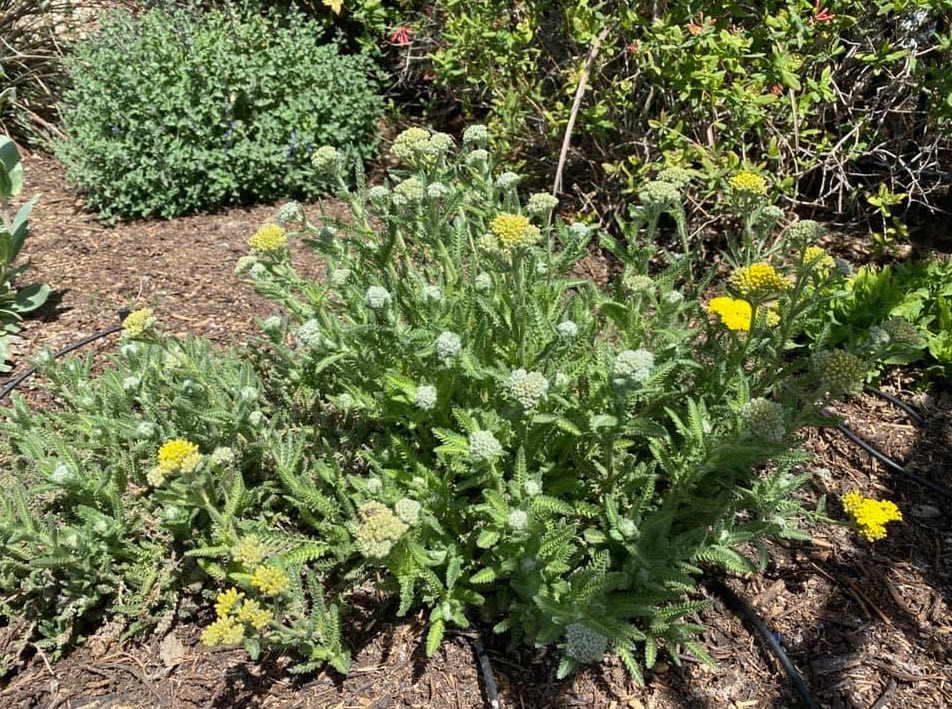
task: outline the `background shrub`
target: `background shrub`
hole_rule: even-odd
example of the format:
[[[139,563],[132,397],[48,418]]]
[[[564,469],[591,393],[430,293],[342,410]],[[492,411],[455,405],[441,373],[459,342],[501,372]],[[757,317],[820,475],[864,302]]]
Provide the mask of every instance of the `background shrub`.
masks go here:
[[[949,14],[952,4],[945,0],[880,0],[870,3],[845,0],[750,3],[727,0],[586,3],[522,0],[474,5],[463,0],[438,0],[430,17],[422,20],[418,40],[429,45],[431,64],[419,68],[431,73],[446,102],[470,117],[487,120],[503,142],[550,181],[556,164],[550,158],[558,150],[586,58],[597,37],[604,33],[575,130],[566,183],[584,190],[594,184],[618,194],[633,192],[663,155],[676,164],[703,169],[711,189],[742,163],[757,165],[791,198],[817,206],[843,208],[865,186],[883,181],[893,193],[907,193],[903,205],[932,201],[949,179],[952,75],[944,69],[950,58]]]
[[[56,103],[65,76],[60,46],[72,25],[75,7],[73,0],[0,0],[0,131],[24,142],[53,136],[58,118]]]
[[[249,9],[212,9],[204,13],[172,8],[154,8],[137,16],[121,11],[104,15],[100,32],[79,44],[68,63],[73,86],[65,95],[62,110],[69,139],[56,147],[67,166],[69,179],[85,193],[88,206],[107,217],[156,215],[167,218],[201,209],[271,200],[280,195],[312,197],[315,191],[310,155],[317,144],[345,145],[358,156],[367,157],[374,151],[376,123],[383,105],[374,90],[374,64],[364,55],[343,55],[336,43],[328,43],[318,28],[299,12],[257,14]]]

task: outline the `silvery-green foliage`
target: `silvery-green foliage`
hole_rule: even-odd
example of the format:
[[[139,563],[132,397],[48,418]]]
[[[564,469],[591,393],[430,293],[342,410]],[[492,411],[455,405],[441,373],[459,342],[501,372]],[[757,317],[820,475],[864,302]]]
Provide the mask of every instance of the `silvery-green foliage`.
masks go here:
[[[797,517],[807,515],[788,495],[801,481],[786,473],[798,457],[776,440],[753,434],[740,408],[758,396],[783,407],[785,432],[814,420],[813,401],[798,400],[782,377],[799,376],[805,390],[822,397],[820,375],[796,355],[780,368],[774,358],[787,351],[779,331],[756,325],[747,344],[709,318],[700,297],[713,281],[688,254],[667,254],[668,266],[648,277],[648,263],[658,255],[652,236],[661,213],[680,214],[680,193],[670,182],[649,187],[624,244],[601,234],[602,246],[616,255],[625,271],[604,290],[572,271],[597,229],[581,223],[548,222],[551,199],[523,206],[516,191],[519,178],[480,153],[485,169],[471,165],[483,139],[476,129],[463,136],[463,151],[429,151],[428,131],[415,127],[393,142],[409,164],[389,175],[390,184],[412,185],[412,198],[369,208],[365,191],[339,180],[339,196],[350,204],[351,219],[331,222],[339,230],[333,242],[309,239],[329,266],[352,274],[344,285],[303,282],[289,261],[275,266],[262,294],[281,304],[301,322],[319,321],[325,340],[319,346],[281,348],[269,364],[281,377],[282,407],[299,431],[316,426],[291,472],[281,473],[288,498],[302,509],[302,526],[317,539],[332,534],[348,538],[334,558],[351,574],[362,564],[387,573],[386,587],[398,594],[402,613],[419,604],[431,609],[427,651],[434,652],[448,624],[464,627],[479,614],[534,645],[561,644],[566,653],[560,674],[615,652],[637,678],[642,656],[653,658],[658,644],[679,645],[706,660],[689,617],[702,605],[691,599],[702,562],[745,571],[763,562],[765,535],[797,536]],[[780,299],[779,313],[796,323],[808,314],[813,275],[799,274],[798,286]],[[384,288],[391,298],[384,318],[365,307],[368,287]],[[373,472],[341,486],[340,466]],[[409,523],[408,500],[421,505],[407,531],[387,520]],[[751,561],[736,550],[750,542],[762,557]],[[343,394],[360,406],[341,412]],[[318,233],[322,225],[308,225],[305,237]],[[421,294],[439,288],[440,301]]]

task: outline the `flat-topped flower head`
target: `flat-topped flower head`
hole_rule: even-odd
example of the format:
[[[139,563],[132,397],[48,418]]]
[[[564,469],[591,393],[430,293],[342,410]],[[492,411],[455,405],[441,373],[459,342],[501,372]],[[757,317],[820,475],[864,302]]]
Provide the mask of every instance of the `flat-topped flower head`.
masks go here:
[[[813,220],[800,220],[792,225],[787,232],[787,239],[796,244],[808,244],[816,242],[825,235],[826,231],[824,227],[819,223]]]
[[[264,596],[277,596],[283,594],[288,588],[290,584],[290,580],[286,573],[278,567],[273,565],[260,565],[255,568],[252,574],[250,581],[251,585],[260,591]]]
[[[802,258],[804,265],[810,269],[820,272],[825,272],[835,268],[835,262],[833,258],[824,248],[814,245],[809,245],[803,252]]]
[[[750,331],[752,316],[752,306],[745,300],[722,296],[714,298],[708,303],[708,312],[717,315],[721,323],[731,331]]]
[[[529,214],[542,217],[546,216],[554,209],[558,206],[558,199],[549,193],[533,193],[526,204],[526,210]]]
[[[408,498],[402,498],[394,505],[394,511],[401,521],[410,526],[415,525],[418,521],[421,508],[420,503],[415,500]]]
[[[442,132],[434,132],[429,138],[426,145],[426,153],[432,157],[438,158],[444,156],[453,148],[454,144],[453,138],[449,134]]]
[[[158,452],[158,467],[166,474],[182,473],[186,474],[194,472],[202,460],[202,456],[197,445],[185,439],[172,439],[163,444]]]
[[[250,534],[241,538],[236,544],[231,547],[230,554],[233,561],[246,569],[253,569],[262,563],[269,556],[270,551],[267,545],[263,543],[257,535]]]
[[[334,176],[338,174],[343,162],[343,156],[335,147],[326,145],[320,147],[314,151],[311,161],[317,172],[326,175]]]
[[[735,194],[746,197],[764,197],[767,193],[767,183],[762,177],[751,172],[742,172],[730,178],[729,182],[731,189]]]
[[[677,187],[669,182],[657,180],[646,183],[639,192],[639,198],[642,204],[649,209],[662,211],[674,209],[681,204],[681,195]]]
[[[467,127],[464,131],[462,138],[463,145],[468,147],[475,146],[484,146],[488,140],[489,134],[488,128],[484,125],[479,124],[475,124]]]
[[[154,311],[150,308],[141,308],[130,313],[122,322],[123,332],[123,336],[130,337],[141,337],[153,327],[155,322]]]
[[[731,282],[738,292],[745,296],[759,298],[782,292],[790,288],[790,282],[778,274],[775,268],[769,264],[761,262],[735,270],[731,277]]]
[[[481,273],[477,274],[474,280],[474,284],[477,291],[482,292],[488,292],[492,287],[492,278],[490,274],[482,271]]]
[[[511,373],[509,381],[509,396],[520,405],[524,411],[529,411],[537,407],[546,396],[549,384],[545,376],[538,372],[528,372],[524,369],[518,369]]]
[[[525,511],[516,509],[510,512],[507,518],[507,526],[514,531],[518,533],[525,532],[528,525],[528,516]]]
[[[361,522],[354,534],[359,549],[366,557],[374,559],[383,559],[387,557],[394,547],[408,530],[410,526],[388,507],[380,503],[371,501],[363,504],[359,511]]]
[[[579,329],[577,324],[573,321],[569,320],[565,320],[557,325],[556,329],[560,337],[567,340],[573,339],[578,335]]]
[[[691,181],[692,177],[689,171],[680,167],[671,167],[661,170],[656,177],[656,181],[671,183],[676,189],[681,190]]]
[[[885,526],[887,522],[903,520],[902,514],[894,503],[888,500],[878,501],[874,499],[864,497],[854,491],[844,495],[842,502],[844,509],[852,518],[862,536],[871,542],[885,538],[887,534]]]
[[[219,619],[229,615],[245,595],[241,591],[240,593],[236,587],[232,587],[218,594],[216,599],[215,608],[216,614]]]
[[[897,316],[893,316],[882,323],[882,328],[890,338],[890,341],[899,345],[910,347],[921,347],[923,344],[923,338],[917,327],[909,321],[904,318]]]
[[[430,139],[430,134],[428,130],[417,127],[411,127],[401,132],[395,139],[391,148],[391,152],[394,158],[409,164],[414,164],[421,157],[427,153]]]
[[[637,350],[623,350],[616,355],[612,366],[612,371],[616,378],[616,383],[620,384],[643,383],[650,378],[654,365],[654,354],[642,348]]]
[[[280,252],[287,248],[288,242],[287,234],[284,228],[278,224],[271,223],[261,226],[249,240],[248,245],[254,253],[265,255]]]
[[[219,644],[226,645],[237,645],[244,639],[244,625],[235,618],[231,616],[226,616],[218,619],[204,629],[201,635],[201,640],[202,644],[208,647],[213,647]]]
[[[502,250],[507,252],[514,248],[532,246],[542,237],[539,228],[530,223],[527,217],[508,213],[503,213],[493,219],[490,224],[491,233]]]
[[[514,189],[523,178],[519,175],[511,171],[505,171],[496,179],[495,184],[497,188],[505,190]]]
[[[303,223],[306,217],[302,205],[296,201],[291,201],[284,204],[278,211],[276,215],[276,221],[281,224],[294,223]]]
[[[426,190],[422,182],[417,177],[410,177],[397,184],[394,188],[392,195],[392,201],[395,206],[402,207],[421,202],[426,197]]]
[[[270,624],[273,619],[273,614],[269,611],[262,608],[259,602],[253,599],[248,599],[243,601],[237,613],[237,618],[239,621],[246,622],[256,630],[260,631]]]

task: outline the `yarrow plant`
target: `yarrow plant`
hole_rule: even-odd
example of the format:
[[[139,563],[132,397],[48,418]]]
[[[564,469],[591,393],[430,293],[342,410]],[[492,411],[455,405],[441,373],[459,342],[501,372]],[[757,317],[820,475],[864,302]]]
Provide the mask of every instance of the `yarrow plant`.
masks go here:
[[[353,592],[372,583],[395,598],[399,615],[423,608],[429,621],[425,651],[435,653],[448,629],[486,620],[517,641],[560,649],[559,676],[615,654],[638,681],[666,647],[711,661],[696,639],[697,579],[706,564],[746,573],[766,563],[768,537],[803,538],[812,514],[797,501],[798,429],[824,420],[818,412],[862,374],[845,365],[840,347],[821,357],[789,345],[833,276],[803,264],[802,243],[787,245],[759,221],[750,221],[749,259],[731,262],[734,272],[761,274],[746,281],[703,271],[692,250],[659,253],[652,238],[662,215],[684,212],[666,188],[652,188],[665,202],[639,205],[622,241],[528,204],[490,152],[478,170],[468,163],[469,151],[486,141],[476,130],[459,142],[421,128],[397,136],[391,185],[413,184],[413,203],[370,198],[358,167],[352,176],[341,166],[323,176],[349,208],[347,220],[285,222],[286,238],[316,249],[328,267],[317,281],[297,273],[291,250],[260,239],[249,245],[251,286],[279,307],[280,326],[268,326],[248,362],[185,345],[151,330],[126,341],[114,364],[90,387],[88,366],[46,363],[43,370],[61,388],[70,415],[34,414],[18,403],[7,414],[17,464],[37,480],[37,493],[12,493],[0,533],[11,554],[0,563],[0,609],[10,615],[39,599],[58,615],[50,636],[69,637],[80,621],[121,603],[136,623],[171,622],[185,608],[200,609],[206,644],[240,644],[255,658],[265,649],[297,653],[296,672],[309,672],[327,664],[345,673],[350,660],[339,619]],[[605,289],[575,271],[594,237],[621,262],[622,271]],[[28,564],[75,528],[77,542],[58,556],[61,572]],[[47,531],[23,531],[30,510],[38,510]],[[712,283],[729,301],[701,298]],[[71,579],[95,578],[96,596]],[[51,573],[64,603],[49,597]],[[663,262],[659,273],[648,274],[650,260]]]
[[[903,521],[902,514],[893,502],[886,500],[881,501],[865,497],[854,491],[844,495],[842,502],[844,510],[850,515],[860,534],[867,540],[871,542],[883,539],[887,536],[885,525],[890,521]]]

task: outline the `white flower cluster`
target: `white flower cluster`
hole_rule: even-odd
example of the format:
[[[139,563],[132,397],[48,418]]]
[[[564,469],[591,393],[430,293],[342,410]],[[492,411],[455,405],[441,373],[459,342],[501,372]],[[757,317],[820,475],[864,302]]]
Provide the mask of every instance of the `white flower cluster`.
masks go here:
[[[367,196],[369,200],[375,207],[380,208],[385,207],[390,194],[389,190],[386,186],[378,185],[370,188],[367,192]]]
[[[320,173],[331,175],[336,175],[339,171],[343,161],[343,157],[337,149],[331,146],[320,146],[312,155],[311,161],[316,170]]]
[[[513,189],[518,185],[521,180],[521,176],[511,171],[505,171],[496,179],[495,184],[496,187],[504,190],[509,189]]]
[[[453,148],[454,142],[452,136],[443,132],[434,132],[429,138],[426,148],[426,153],[434,157],[441,157],[447,154]]]
[[[398,518],[406,524],[412,526],[416,524],[418,520],[421,507],[420,503],[415,500],[408,498],[402,498],[394,505],[394,510]]]
[[[296,201],[290,201],[282,206],[278,211],[276,217],[276,221],[281,224],[294,223],[303,223],[306,217],[302,205]]]
[[[474,281],[476,290],[480,292],[486,292],[490,290],[492,286],[492,279],[489,273],[483,272],[477,274]]]
[[[509,513],[507,520],[507,526],[515,532],[525,532],[528,524],[528,517],[526,512],[522,510],[514,510]]]
[[[368,288],[365,295],[365,301],[368,307],[374,310],[379,310],[388,306],[392,299],[391,294],[383,287],[374,285]]]
[[[450,187],[441,182],[433,182],[427,186],[426,191],[427,197],[433,200],[438,200],[450,195],[452,191]]]
[[[786,428],[784,411],[782,405],[758,396],[743,406],[742,415],[748,430],[753,436],[778,443],[782,442],[786,435]]]
[[[592,227],[580,222],[574,222],[568,226],[568,231],[571,236],[579,239],[587,237],[593,227]]]
[[[566,641],[566,655],[580,663],[593,663],[601,661],[607,649],[607,638],[596,631],[580,623],[573,623],[568,626],[565,633]]]
[[[534,409],[546,396],[549,385],[545,376],[538,372],[528,372],[524,369],[518,369],[511,373],[509,381],[509,394],[526,412]]]
[[[319,321],[315,319],[309,319],[302,324],[297,332],[297,338],[300,343],[309,348],[316,348],[322,344],[323,338]]]
[[[462,343],[460,337],[455,333],[448,331],[444,331],[438,337],[436,341],[436,352],[439,358],[445,361],[458,357],[462,351]]]
[[[151,422],[143,421],[138,424],[136,431],[136,437],[142,439],[152,439],[157,434],[157,427]]]
[[[471,146],[480,146],[485,145],[488,140],[489,135],[488,128],[484,125],[478,124],[474,124],[465,129],[462,137],[463,145],[468,147]]]
[[[683,302],[684,298],[683,294],[679,291],[675,290],[671,290],[664,295],[662,299],[663,303],[669,306],[674,307],[679,305]]]
[[[416,390],[414,398],[414,403],[416,407],[425,410],[432,410],[436,406],[438,399],[437,389],[431,385],[420,385]]]
[[[422,201],[426,193],[422,182],[417,177],[409,177],[396,185],[393,190],[392,201],[395,206],[402,207]]]
[[[575,338],[578,334],[579,329],[577,324],[569,319],[558,324],[556,329],[562,338],[571,340]]]
[[[426,285],[422,291],[422,300],[426,302],[440,303],[443,299],[443,293],[441,288],[436,285]]]
[[[329,276],[331,285],[335,287],[341,287],[347,284],[352,274],[351,268],[339,268],[333,270]]]
[[[489,153],[484,149],[475,149],[466,156],[465,161],[467,166],[475,168],[485,167],[488,163],[489,157]]]
[[[558,206],[558,199],[552,195],[540,192],[531,195],[526,205],[526,210],[530,215],[537,216],[545,216]]]
[[[485,430],[479,430],[470,434],[468,439],[469,453],[471,459],[475,461],[487,461],[492,459],[502,453],[502,446],[491,431]]]
[[[524,484],[524,492],[529,497],[535,497],[541,494],[542,490],[541,484],[537,481],[533,479],[527,479]]]
[[[650,351],[643,349],[636,350],[625,350],[616,355],[613,365],[613,373],[617,378],[616,382],[623,384],[628,383],[643,383],[650,377],[654,364],[654,356]]]

